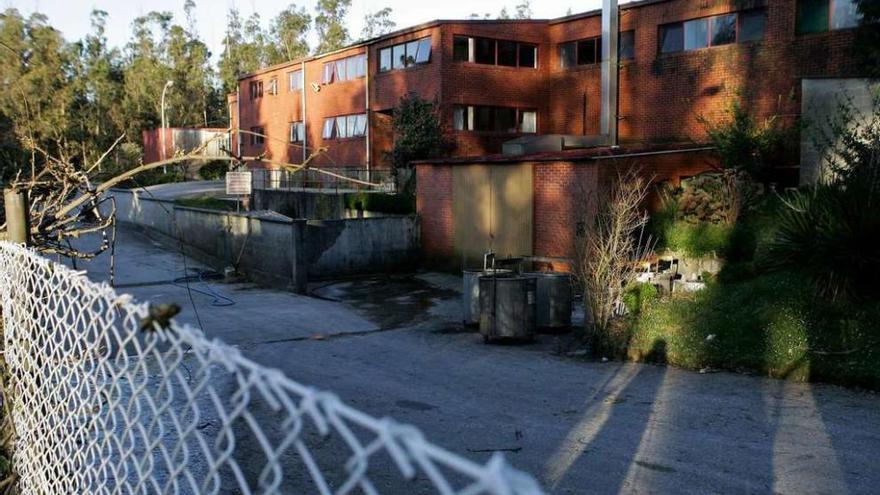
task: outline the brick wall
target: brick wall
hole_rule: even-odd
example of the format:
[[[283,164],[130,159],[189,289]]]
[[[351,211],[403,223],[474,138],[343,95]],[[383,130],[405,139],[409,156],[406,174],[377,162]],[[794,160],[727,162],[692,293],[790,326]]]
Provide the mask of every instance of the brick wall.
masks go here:
[[[619,172],[634,167],[644,176],[655,183],[668,182],[677,187],[682,179],[711,169],[718,162],[708,152],[687,151],[614,159],[594,159],[511,162],[500,164],[512,166],[527,163],[533,167],[533,253],[522,253],[550,259],[549,267],[555,269],[571,269],[566,260],[575,258],[578,224],[588,221],[595,212],[597,203]],[[453,259],[455,234],[452,213],[455,199],[452,184],[453,167],[471,165],[475,162],[422,164],[417,165],[417,208],[422,220],[422,249],[424,261],[437,265],[456,266],[457,260]],[[648,199],[649,207],[657,207],[657,196]]]
[[[429,100],[439,100],[443,122],[457,146],[451,156],[477,156],[499,152],[502,143],[518,136],[514,133],[452,132],[452,108],[456,105],[493,105],[538,109],[538,132],[581,135],[599,133],[600,93],[600,65],[561,68],[558,53],[560,43],[600,36],[600,16],[596,12],[550,21],[442,21],[419,26],[363,46],[355,46],[341,52],[304,60],[306,75],[307,132],[310,146],[329,146],[331,159],[318,161],[324,165],[365,166],[368,160],[365,138],[322,142],[321,129],[324,117],[364,111],[367,81],[361,80],[323,86],[319,94],[309,88],[311,82],[320,82],[323,62],[367,51],[369,55],[368,70],[371,112],[383,115],[370,117],[370,160],[373,167],[387,166],[382,157],[393,144],[388,116],[401,97],[412,91]],[[723,0],[711,1],[672,0],[625,5],[620,10],[621,31],[635,31],[635,59],[620,62],[619,138],[624,143],[703,141],[706,135],[698,116],[717,122],[733,99],[741,95],[747,108],[761,117],[780,114],[786,122],[794,120],[800,113],[800,79],[804,77],[851,77],[860,75],[860,69],[848,52],[854,37],[852,29],[807,35],[795,35],[795,1]],[[265,147],[269,156],[299,161],[303,153],[286,145],[289,122],[302,117],[300,91],[288,92],[286,73],[300,66],[298,61],[260,72],[240,80],[242,128],[263,125],[271,137],[282,139]],[[672,54],[658,54],[659,27],[663,24],[760,7],[765,4],[767,15],[763,41],[731,44]],[[538,67],[533,69],[482,65],[453,61],[453,37],[457,35],[521,41],[538,45]],[[378,74],[379,51],[385,47],[431,35],[433,54],[429,64]],[[280,94],[252,101],[247,97],[248,82],[257,78],[266,81],[272,76],[278,77]],[[248,153],[262,151],[245,147]]]

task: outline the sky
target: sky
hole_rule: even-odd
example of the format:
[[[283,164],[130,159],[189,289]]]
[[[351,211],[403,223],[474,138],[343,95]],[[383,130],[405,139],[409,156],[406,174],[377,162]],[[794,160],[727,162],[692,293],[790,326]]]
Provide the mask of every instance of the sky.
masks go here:
[[[0,0],[0,4],[5,8],[16,8],[25,15],[38,11],[48,16],[51,25],[60,30],[68,40],[80,39],[90,30],[89,13],[96,8],[109,12],[107,35],[111,45],[123,46],[129,38],[133,19],[152,10],[170,11],[183,23],[182,0]],[[434,19],[468,18],[472,13],[496,15],[505,6],[510,13],[520,0],[450,0],[436,1],[414,0],[353,0],[348,16],[350,33],[356,38],[362,30],[364,15],[388,7],[393,8],[393,17],[399,29]],[[221,51],[226,22],[226,11],[235,5],[246,18],[253,12],[259,12],[264,25],[289,3],[284,0],[196,0],[200,36],[209,45],[215,60]],[[552,18],[564,16],[570,8],[575,13],[591,10],[601,6],[601,0],[532,0],[533,18]],[[312,14],[317,0],[301,0],[296,4],[304,6]]]

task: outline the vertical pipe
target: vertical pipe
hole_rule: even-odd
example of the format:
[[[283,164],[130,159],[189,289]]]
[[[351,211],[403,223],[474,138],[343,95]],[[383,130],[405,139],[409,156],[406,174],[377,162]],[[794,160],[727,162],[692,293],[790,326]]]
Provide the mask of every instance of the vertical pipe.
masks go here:
[[[617,128],[618,124],[617,106],[618,92],[618,57],[619,13],[617,0],[602,0],[602,16],[601,20],[602,36],[601,88],[602,92],[601,115],[600,123],[602,135],[606,136],[608,145],[613,146],[618,146]]]
[[[371,160],[372,156],[371,151],[371,136],[370,93],[370,59],[369,55],[370,51],[370,45],[367,45],[365,51],[365,104],[366,126],[365,135],[366,157],[366,162],[367,182],[371,181]]]
[[[308,130],[306,115],[306,84],[305,59],[301,63],[301,81],[302,109],[301,113],[302,117],[303,128],[302,151],[302,158],[304,164],[308,157],[307,146],[308,141],[307,134],[307,128]]]
[[[30,245],[29,207],[28,202],[27,192],[8,188],[4,190],[4,202],[7,225],[7,240],[14,243]]]

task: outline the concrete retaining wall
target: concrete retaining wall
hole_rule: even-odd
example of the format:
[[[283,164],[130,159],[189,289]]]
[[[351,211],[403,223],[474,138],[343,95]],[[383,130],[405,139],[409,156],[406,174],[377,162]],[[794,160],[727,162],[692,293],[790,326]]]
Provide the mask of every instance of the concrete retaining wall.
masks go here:
[[[183,244],[189,254],[219,270],[227,266],[233,266],[256,282],[266,285],[287,287],[300,292],[304,291],[308,278],[330,278],[346,275],[407,268],[416,263],[419,250],[419,222],[417,216],[403,216],[312,221],[265,217],[259,214],[227,212],[180,206],[171,201],[147,197],[140,191],[113,190],[111,194],[117,199],[119,221],[135,225],[165,241]]]
[[[253,208],[257,210],[272,210],[293,218],[304,218],[321,220],[345,218],[345,206],[344,195],[322,192],[275,190],[255,189],[253,196]]]

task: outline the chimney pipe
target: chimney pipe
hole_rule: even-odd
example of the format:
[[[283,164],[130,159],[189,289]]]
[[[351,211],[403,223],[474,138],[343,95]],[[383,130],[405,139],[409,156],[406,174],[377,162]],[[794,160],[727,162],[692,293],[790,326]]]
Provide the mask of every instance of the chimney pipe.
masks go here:
[[[608,146],[618,146],[617,130],[618,126],[618,58],[619,12],[617,0],[602,0],[602,10],[601,23],[602,37],[601,88],[602,95],[601,100],[600,133],[607,137]]]

